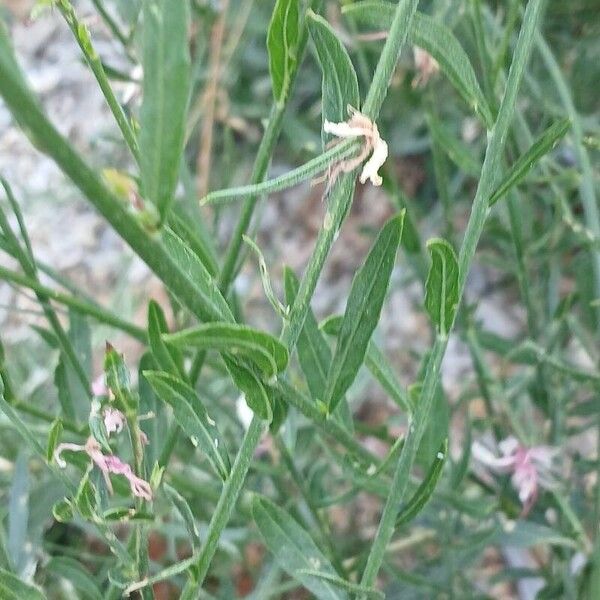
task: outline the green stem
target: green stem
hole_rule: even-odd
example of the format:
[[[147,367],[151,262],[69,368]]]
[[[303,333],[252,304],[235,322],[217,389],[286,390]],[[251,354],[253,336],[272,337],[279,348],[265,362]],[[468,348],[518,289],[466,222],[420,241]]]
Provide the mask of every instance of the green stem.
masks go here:
[[[92,2],[95,7],[106,25],[123,46],[126,49],[128,45],[128,41],[126,36],[125,36],[116,22],[108,12],[105,8],[100,0],[92,0]]]
[[[135,160],[139,163],[139,149],[136,137],[124,111],[116,98],[104,69],[101,59],[95,51],[88,30],[79,20],[69,0],[60,0],[57,5],[60,11],[72,32],[82,52],[86,62],[92,71],[118,126]],[[122,42],[126,46],[126,39]]]
[[[349,157],[357,151],[357,143],[350,140],[338,144],[299,167],[276,178],[256,184],[214,191],[209,193],[200,201],[201,205],[222,205],[241,198],[251,196],[256,198],[260,196],[284,190],[294,186],[301,182],[311,178],[323,171],[331,164]]]
[[[35,261],[30,249],[29,239],[20,214],[17,203],[7,182],[2,179],[1,182],[18,218],[26,246],[24,250],[9,224],[4,211],[0,207],[0,227],[8,244],[12,249],[16,258],[26,275],[35,282],[39,282]],[[91,399],[92,395],[87,375],[72,344],[47,296],[36,290],[35,294],[43,310],[45,316],[57,337],[60,347],[67,359],[71,364],[87,395]]]
[[[43,285],[37,280],[15,272],[0,266],[0,279],[14,283],[20,286],[25,287],[49,299],[73,309],[80,313],[93,317],[100,322],[113,327],[129,334],[140,341],[145,342],[147,337],[145,330],[125,320],[95,304],[68,294],[63,293]]]
[[[241,491],[253,454],[263,432],[263,421],[257,417],[254,417],[244,437],[228,478],[224,485],[218,502],[208,527],[205,540],[201,550],[195,561],[194,578],[189,580],[182,594],[190,593],[190,588],[195,589],[201,587],[209,568],[210,564],[215,553],[221,533],[229,520],[237,502],[238,497]]]
[[[583,207],[584,217],[587,228],[597,240],[600,236],[600,213],[594,187],[594,176],[589,155],[584,143],[584,134],[580,118],[574,103],[567,83],[551,50],[540,34],[536,39],[538,52],[539,51],[570,120],[575,144],[575,150],[581,171],[581,177],[579,189],[579,193]],[[592,247],[591,252],[592,268],[594,280],[594,289],[596,300],[600,299],[600,252]],[[596,329],[600,331],[600,305],[596,310]]]
[[[530,54],[534,38],[546,0],[529,0],[508,76],[506,88],[498,113],[497,119],[490,133],[489,141],[472,209],[459,255],[459,302],[464,292],[466,278],[488,215],[490,211],[488,200],[501,171],[503,151],[512,117],[519,88]],[[397,513],[407,488],[410,472],[423,434],[427,424],[436,389],[439,384],[441,365],[447,345],[447,337],[438,336],[431,352],[426,371],[420,398],[395,472],[390,490],[361,582],[363,586],[372,587],[375,581],[394,530]]]
[[[235,276],[238,258],[243,240],[243,235],[247,232],[256,205],[260,196],[250,196],[245,201],[227,250],[223,266],[219,275],[218,284],[221,291],[226,294]],[[260,144],[251,177],[251,183],[255,184],[262,181],[266,173],[276,141],[281,129],[285,107],[274,103],[266,130]]]
[[[107,188],[101,179],[79,155],[75,150],[47,119],[36,100],[26,86],[11,57],[0,52],[0,93],[13,115],[39,148],[53,159],[61,169],[75,184],[115,230],[165,284],[172,293],[195,315],[203,321],[219,320],[221,316],[212,305],[205,302],[197,293],[196,288],[181,270],[165,249],[158,235],[145,229],[142,225],[131,213],[128,207]]]

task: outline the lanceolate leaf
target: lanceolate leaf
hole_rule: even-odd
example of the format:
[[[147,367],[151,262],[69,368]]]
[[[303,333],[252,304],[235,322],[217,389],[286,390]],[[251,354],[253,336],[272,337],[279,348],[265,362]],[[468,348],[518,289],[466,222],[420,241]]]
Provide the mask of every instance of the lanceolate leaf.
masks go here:
[[[524,154],[520,156],[505,176],[503,180],[491,197],[489,202],[491,206],[500,199],[513,187],[520,183],[543,156],[554,148],[566,133],[570,127],[570,120],[566,118],[558,121],[546,130],[532,145]]]
[[[327,386],[324,401],[331,413],[354,380],[363,361],[371,335],[377,324],[387,291],[402,231],[404,211],[388,221],[381,231],[363,265],[354,278],[347,304],[334,356],[329,370]]]
[[[188,44],[189,3],[184,1],[160,0],[144,0],[143,66],[144,70],[143,101],[140,116],[140,139],[142,184],[145,197],[157,205],[162,223],[166,218],[177,184],[184,143],[186,110],[188,102],[190,81],[190,62]]]
[[[46,457],[49,464],[53,458],[54,452],[60,440],[62,433],[63,429],[63,425],[61,420],[58,418],[53,421],[53,422],[50,428],[48,439]]]
[[[168,329],[165,317],[160,305],[151,299],[148,309],[148,337],[150,349],[153,357],[159,369],[177,377],[185,378],[182,356],[178,349],[172,346],[167,346],[162,337],[163,333],[168,333]]]
[[[357,76],[349,56],[336,33],[322,17],[309,10],[307,14],[307,22],[310,34],[314,42],[323,75],[322,93],[323,113],[323,119],[335,122],[345,121],[348,117],[347,110],[348,105],[358,109],[360,101]]]
[[[492,113],[486,101],[468,57],[460,43],[448,28],[431,17],[418,12],[414,14],[413,25],[409,33],[408,39],[409,43],[416,45],[427,51],[439,64],[441,69],[462,97],[479,116],[488,128],[492,126],[493,122]],[[372,27],[379,31],[388,29],[396,8],[394,4],[380,0],[368,0],[350,4],[343,7],[342,12],[359,22]]]
[[[383,353],[375,343],[371,340],[368,345],[365,357],[365,364],[373,376],[390,396],[398,405],[409,413],[413,411],[413,404],[409,396],[401,386],[398,380],[391,365]],[[319,326],[321,330],[329,335],[338,337],[343,319],[342,315],[335,315],[323,320]]]
[[[201,543],[200,537],[196,522],[188,503],[185,499],[176,489],[165,483],[163,483],[163,488],[179,514],[183,520],[191,541],[193,549],[196,550],[200,547]]]
[[[271,76],[274,97],[276,102],[281,105],[285,103],[291,83],[291,75],[296,66],[299,37],[299,0],[277,0],[273,12],[268,32],[267,43],[269,58],[269,68]]]
[[[147,371],[143,374],[159,398],[171,406],[176,420],[192,441],[206,456],[222,479],[226,479],[230,470],[230,463],[226,447],[214,420],[210,417],[195,390],[181,380],[167,373]]]
[[[455,251],[446,240],[435,238],[428,241],[427,247],[431,255],[432,262],[426,283],[425,307],[441,336],[446,336],[451,328],[457,308],[458,300],[458,286],[459,274],[458,263]]]
[[[254,371],[249,367],[233,360],[229,355],[223,355],[223,359],[232,378],[235,384],[241,391],[248,406],[256,415],[270,423],[273,419],[273,413],[270,400],[264,385]]]
[[[327,380],[327,374],[329,370],[332,358],[331,350],[321,330],[311,309],[309,307],[297,344],[298,358],[311,395],[314,400],[322,400],[325,395]],[[300,284],[292,270],[286,267],[284,273],[286,301],[289,306],[293,305]],[[354,427],[351,411],[346,400],[343,397],[336,413],[340,421],[349,431],[353,431]]]
[[[234,321],[233,315],[226,301],[223,297],[209,272],[197,256],[181,238],[168,227],[164,227],[162,231],[162,238],[166,250],[175,264],[191,285],[195,288],[195,292],[201,301],[203,308],[206,313],[205,320],[211,320]]]
[[[337,575],[330,563],[317,547],[315,543],[307,532],[296,522],[292,516],[263,497],[258,496],[253,500],[252,511],[253,517],[266,544],[278,565],[291,576],[297,580],[320,600],[335,600],[345,599],[349,596],[337,586],[323,578],[314,576],[310,571],[318,571],[324,575],[337,578]]]
[[[182,347],[193,347],[204,350],[216,350],[229,353],[234,356],[241,355],[255,364],[266,376],[271,377],[282,371],[287,366],[288,358],[287,349],[274,337],[264,332],[243,325],[224,323],[209,323],[173,334],[163,336],[167,343]]]
[[[131,388],[129,371],[122,356],[119,352],[108,343],[105,354],[104,368],[107,387],[111,390],[116,404],[119,409],[126,414],[137,404],[137,400],[133,394]]]
[[[332,357],[331,350],[319,328],[313,313],[309,309],[297,343],[298,358],[312,398],[322,400],[325,393],[328,372]],[[293,304],[299,287],[298,281],[294,273],[287,266],[284,273],[286,303],[290,306]]]
[[[406,524],[418,515],[432,496],[442,472],[447,455],[448,449],[448,440],[446,439],[442,444],[434,459],[433,463],[425,478],[419,486],[412,497],[408,502],[401,510],[396,521],[396,527]]]

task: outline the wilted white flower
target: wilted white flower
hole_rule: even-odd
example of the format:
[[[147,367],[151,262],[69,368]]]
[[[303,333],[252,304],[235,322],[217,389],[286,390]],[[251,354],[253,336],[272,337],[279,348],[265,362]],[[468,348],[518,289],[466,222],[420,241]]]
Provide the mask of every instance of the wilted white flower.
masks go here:
[[[103,415],[104,425],[109,436],[114,432],[119,433],[121,432],[126,421],[125,415],[119,410],[115,408],[109,407],[104,408]]]
[[[417,74],[412,82],[412,87],[425,86],[432,76],[438,73],[440,68],[438,62],[425,50],[417,46],[414,46],[414,58]]]
[[[522,445],[515,437],[511,436],[498,443],[501,456],[497,456],[480,442],[475,441],[472,445],[472,453],[475,459],[498,473],[512,473],[511,481],[523,506],[523,515],[527,514],[537,499],[539,491],[539,487],[550,488],[552,484],[551,470],[552,460],[559,450],[545,446],[537,446],[529,447]]]
[[[349,120],[345,122],[335,123],[325,120],[323,127],[324,131],[341,139],[362,137],[364,141],[363,146],[359,154],[354,158],[342,161],[335,166],[331,174],[331,179],[335,180],[340,171],[346,173],[351,172],[363,162],[370,154],[370,158],[364,165],[359,179],[363,184],[369,179],[374,186],[379,186],[383,183],[378,171],[388,157],[388,145],[380,136],[377,125],[366,116],[350,106],[348,108],[350,116]]]

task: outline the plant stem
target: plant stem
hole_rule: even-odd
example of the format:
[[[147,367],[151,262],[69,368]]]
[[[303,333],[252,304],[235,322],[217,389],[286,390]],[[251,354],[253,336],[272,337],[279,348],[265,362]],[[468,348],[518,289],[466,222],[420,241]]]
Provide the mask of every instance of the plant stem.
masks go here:
[[[291,350],[295,345],[302,329],[317,282],[327,257],[339,230],[350,207],[353,197],[355,173],[349,173],[341,176],[331,193],[331,198],[309,263],[290,312],[288,324],[284,330],[282,338]],[[376,68],[373,79],[363,106],[363,113],[373,121],[377,119],[398,60],[402,48],[407,38],[413,16],[416,11],[418,0],[404,0],[399,3],[387,38]]]
[[[108,12],[101,1],[102,0],[92,0],[92,2],[95,7],[106,25],[119,41],[126,50],[129,43],[127,39],[116,22]]]
[[[170,256],[156,233],[147,231],[140,222],[132,215],[127,206],[109,190],[98,176],[48,120],[37,102],[25,85],[10,56],[0,53],[0,94],[16,119],[38,147],[53,159],[62,170],[75,184],[117,232],[164,283],[171,291],[195,316],[205,321],[217,320],[222,316],[217,312],[198,295],[196,288]]]
[[[529,0],[508,76],[505,92],[501,102],[496,121],[490,133],[489,141],[472,209],[459,255],[459,303],[463,295],[467,276],[480,237],[490,210],[488,200],[501,171],[503,151],[515,106],[518,91],[531,50],[534,38],[546,0]],[[382,563],[386,549],[394,531],[396,515],[407,488],[411,468],[427,423],[436,388],[439,384],[440,369],[447,345],[447,336],[438,336],[431,351],[420,397],[394,476],[390,491],[361,581],[362,585],[369,587],[373,586]]]
[[[8,244],[12,249],[16,258],[27,277],[39,283],[37,270],[26,230],[24,226],[18,205],[12,194],[11,188],[5,180],[0,180],[3,186],[20,224],[26,247],[24,249],[10,226],[3,209],[0,208],[0,227]],[[92,398],[88,377],[79,359],[71,341],[64,329],[56,313],[47,296],[38,290],[35,294],[43,310],[45,316],[53,330],[58,340],[61,349],[77,375],[88,398]]]
[[[202,586],[218,544],[221,533],[229,520],[234,509],[256,447],[262,434],[264,425],[262,420],[255,415],[244,437],[228,478],[224,485],[218,502],[208,527],[205,540],[201,550],[195,562],[195,577],[189,580],[182,594],[191,593],[189,588],[196,589]]]
[[[536,39],[537,47],[553,81],[562,103],[571,122],[571,126],[575,144],[575,150],[581,172],[579,193],[583,207],[584,217],[587,228],[597,240],[600,236],[600,214],[594,186],[594,176],[589,155],[584,143],[584,136],[581,121],[575,106],[568,86],[562,74],[559,66],[551,50],[540,34]],[[600,251],[596,248],[591,248],[591,256],[594,281],[594,292],[596,296],[596,300],[600,299]],[[596,309],[596,329],[600,332],[600,305]]]
[[[41,294],[49,299],[74,309],[76,311],[94,318],[100,322],[113,327],[129,334],[140,341],[145,342],[147,337],[145,330],[123,319],[111,312],[95,304],[68,294],[63,293],[43,285],[37,279],[33,279],[0,266],[0,279],[12,282],[20,286],[28,288],[37,294]]]
[[[61,0],[56,4],[72,32],[79,46],[88,65],[92,71],[121,132],[135,160],[139,163],[139,149],[136,137],[130,124],[121,106],[115,96],[99,56],[94,50],[88,30],[78,19],[70,1]],[[126,46],[126,41],[121,42]]]

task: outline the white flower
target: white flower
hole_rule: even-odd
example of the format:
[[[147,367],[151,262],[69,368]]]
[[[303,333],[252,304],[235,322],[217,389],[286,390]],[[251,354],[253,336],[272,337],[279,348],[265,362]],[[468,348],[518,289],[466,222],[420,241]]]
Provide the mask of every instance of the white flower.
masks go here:
[[[364,137],[363,147],[358,155],[351,159],[340,162],[334,169],[331,176],[334,180],[339,171],[346,173],[351,172],[363,162],[370,154],[370,158],[364,165],[359,179],[363,184],[369,179],[374,186],[379,186],[383,183],[378,171],[388,157],[388,145],[380,136],[377,125],[366,116],[350,106],[348,108],[350,116],[349,120],[345,122],[335,123],[325,120],[323,127],[324,131],[341,139]]]
[[[552,486],[552,479],[551,474],[552,460],[559,450],[544,446],[525,447],[515,438],[511,436],[498,443],[501,456],[497,456],[481,443],[476,441],[472,445],[472,454],[475,459],[499,473],[512,473],[511,481],[523,506],[523,515],[527,514],[537,500],[539,487],[548,488]]]

